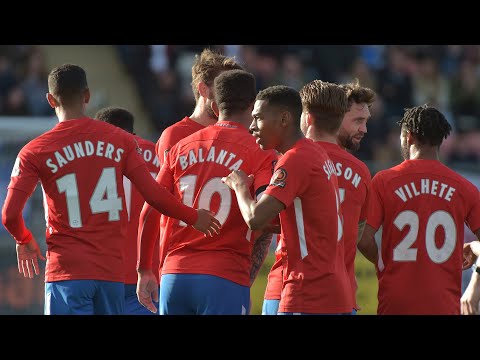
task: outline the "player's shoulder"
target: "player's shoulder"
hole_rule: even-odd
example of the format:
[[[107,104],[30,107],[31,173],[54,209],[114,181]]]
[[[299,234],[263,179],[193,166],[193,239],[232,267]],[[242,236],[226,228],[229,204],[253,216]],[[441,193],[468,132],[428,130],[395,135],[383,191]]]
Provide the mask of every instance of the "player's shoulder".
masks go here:
[[[138,144],[143,148],[145,147],[150,148],[155,148],[155,143],[147,139],[143,138],[138,135],[134,135],[134,137]]]
[[[362,172],[366,175],[370,176],[370,171],[365,163],[349,152],[345,150],[338,146],[335,150],[331,152],[327,151],[327,152],[332,158],[336,158],[342,160],[347,165],[353,168],[358,172]]]

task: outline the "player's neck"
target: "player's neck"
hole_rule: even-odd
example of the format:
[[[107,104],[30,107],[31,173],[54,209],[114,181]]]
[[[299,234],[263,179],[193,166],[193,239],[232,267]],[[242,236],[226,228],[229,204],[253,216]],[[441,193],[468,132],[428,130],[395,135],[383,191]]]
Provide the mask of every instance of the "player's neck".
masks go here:
[[[296,128],[289,136],[285,138],[283,142],[275,149],[282,154],[283,154],[294,146],[296,142],[305,137],[304,135],[299,128],[297,132]]]
[[[325,132],[318,131],[314,131],[312,127],[308,127],[307,134],[305,134],[305,137],[312,140],[316,142],[320,141],[330,143],[337,144],[337,138],[335,134],[329,134]]]
[[[412,146],[410,150],[410,160],[439,160],[439,155],[438,150],[434,147],[424,147],[418,148],[414,146]]]
[[[208,112],[201,103],[197,103],[196,107],[195,107],[194,111],[190,117],[190,119],[204,126],[208,126],[216,123],[217,119]]]
[[[82,109],[61,109],[59,108],[56,112],[59,122],[63,122],[65,121],[78,119],[86,116]]]

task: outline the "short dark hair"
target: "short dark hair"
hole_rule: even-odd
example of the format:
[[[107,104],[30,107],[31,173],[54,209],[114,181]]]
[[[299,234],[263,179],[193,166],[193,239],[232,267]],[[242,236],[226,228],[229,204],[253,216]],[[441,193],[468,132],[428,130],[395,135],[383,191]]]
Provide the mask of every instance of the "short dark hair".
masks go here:
[[[420,143],[433,146],[440,146],[444,140],[448,137],[452,129],[452,128],[443,114],[438,110],[425,104],[425,105],[405,109],[404,117],[397,124],[402,127],[402,131],[405,130],[409,132],[417,138]]]
[[[367,87],[362,87],[360,84],[358,79],[354,79],[354,81],[346,84],[342,84],[341,86],[345,91],[347,95],[348,101],[348,110],[350,110],[353,103],[359,104],[366,103],[369,109],[375,100],[376,94],[373,90]]]
[[[302,112],[302,103],[300,95],[298,91],[291,87],[286,86],[282,85],[275,85],[262,90],[257,94],[256,100],[263,100],[268,101],[268,104],[282,108],[290,112],[295,121],[298,126],[300,126],[300,120]]]
[[[84,69],[77,65],[71,64],[64,64],[53,69],[48,76],[48,88],[50,93],[55,96],[62,106],[69,106],[80,100],[85,90],[88,90],[87,78]]]
[[[254,75],[244,70],[229,70],[224,72],[223,72],[215,78],[214,83],[215,102],[216,102],[220,112],[225,116],[229,116],[235,113],[241,112],[246,110],[254,103],[256,95],[256,81]]]
[[[132,113],[125,109],[120,107],[111,107],[107,107],[99,110],[95,115],[95,119],[109,123],[118,127],[130,133],[134,133],[133,132],[134,117]]]
[[[316,126],[321,129],[330,134],[336,133],[340,127],[344,116],[348,109],[348,100],[346,92],[340,85],[320,80],[314,80],[304,85],[300,91],[300,95],[302,100],[302,104],[303,108],[314,116]]]

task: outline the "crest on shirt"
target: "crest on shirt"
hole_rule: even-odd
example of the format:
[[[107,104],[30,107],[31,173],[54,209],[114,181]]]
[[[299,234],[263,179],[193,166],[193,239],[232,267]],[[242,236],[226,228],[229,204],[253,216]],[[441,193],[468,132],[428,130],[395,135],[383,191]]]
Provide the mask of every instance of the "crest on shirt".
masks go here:
[[[277,165],[278,160],[274,160],[273,162],[272,160],[272,176],[273,174],[275,169],[276,163]]]
[[[270,182],[270,185],[274,186],[278,186],[284,188],[286,184],[287,173],[285,169],[281,168],[280,168],[276,170],[273,175]]]
[[[20,175],[21,171],[20,169],[21,163],[20,159],[21,158],[17,157],[11,173],[11,177],[15,177]]]
[[[170,150],[171,149],[166,149],[164,152],[164,162],[166,162],[167,156]]]

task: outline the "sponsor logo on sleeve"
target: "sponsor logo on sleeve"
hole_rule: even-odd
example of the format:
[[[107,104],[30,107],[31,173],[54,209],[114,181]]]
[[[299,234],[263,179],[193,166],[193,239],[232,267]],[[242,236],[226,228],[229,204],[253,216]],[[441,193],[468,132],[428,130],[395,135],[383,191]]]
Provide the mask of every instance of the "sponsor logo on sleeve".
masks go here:
[[[274,186],[278,186],[284,188],[286,184],[287,173],[285,169],[281,168],[280,168],[276,170],[273,175],[270,182],[270,185]]]
[[[20,175],[21,171],[20,169],[21,163],[20,159],[21,158],[17,157],[11,173],[11,177],[15,177]]]

